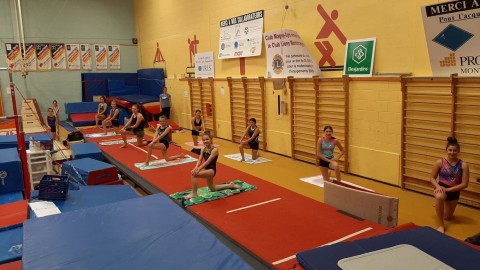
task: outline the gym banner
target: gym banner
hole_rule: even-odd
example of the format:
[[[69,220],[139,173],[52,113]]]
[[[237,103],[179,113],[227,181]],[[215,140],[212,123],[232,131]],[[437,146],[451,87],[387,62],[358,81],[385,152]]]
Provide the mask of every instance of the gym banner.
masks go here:
[[[99,70],[106,70],[107,68],[107,46],[104,44],[95,44],[94,47],[95,57],[96,69]]]
[[[195,78],[207,78],[211,77],[213,78],[215,74],[214,67],[214,54],[212,50],[211,52],[199,53],[195,54]]]
[[[50,44],[42,43],[38,43],[34,46],[36,47],[36,51],[37,61],[38,71],[49,71],[51,70],[52,62],[51,51]]]
[[[66,44],[65,47],[66,47],[67,61],[67,68],[70,70],[80,70],[80,48],[79,44]]]
[[[375,53],[376,38],[367,38],[369,39],[348,40],[347,43],[345,55],[344,75],[348,75],[354,77],[371,77],[373,72],[374,57]]]
[[[439,3],[422,7],[422,13],[430,60],[433,76],[448,76],[456,72],[460,76],[480,76],[480,0],[462,0]]]
[[[81,62],[81,68],[84,70],[92,70],[92,57],[91,48],[90,44],[80,44]]]
[[[8,68],[12,70],[13,71],[21,71],[22,69],[22,57],[21,53],[20,44],[14,43],[5,43],[6,55],[6,60]]]
[[[35,71],[37,70],[37,60],[35,44],[29,43],[31,44],[25,44],[25,50],[24,57],[25,67],[28,72]]]
[[[121,68],[120,53],[120,45],[108,45],[108,58],[109,68],[112,70],[118,70]]]
[[[54,70],[66,70],[66,56],[65,45],[63,44],[51,44],[53,67]]]
[[[267,56],[266,59],[267,72],[266,76],[269,78],[285,78],[291,76],[298,78],[310,78],[313,76],[320,76],[321,72],[316,61],[311,54],[301,38],[296,31],[286,29],[264,33],[265,44]]]
[[[220,21],[220,35],[218,59],[238,58],[256,56],[261,55],[263,26],[263,19],[264,13],[262,9],[254,12],[231,18]]]

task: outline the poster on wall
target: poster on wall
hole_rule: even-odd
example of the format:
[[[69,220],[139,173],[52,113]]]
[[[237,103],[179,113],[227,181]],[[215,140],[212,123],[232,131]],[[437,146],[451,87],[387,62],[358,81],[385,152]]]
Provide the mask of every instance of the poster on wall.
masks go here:
[[[375,53],[376,38],[366,38],[368,39],[348,40],[347,43],[345,54],[344,75],[348,75],[354,77],[371,77],[373,72],[374,57]]]
[[[112,70],[118,70],[121,68],[120,53],[120,45],[108,45],[108,58],[109,68]]]
[[[51,70],[52,62],[51,51],[50,44],[41,43],[37,43],[35,47],[36,47],[36,51],[37,63],[38,71],[49,71]]]
[[[67,61],[67,66],[68,70],[80,70],[80,48],[79,44],[67,44],[65,45],[66,49]]]
[[[195,78],[207,78],[211,77],[213,78],[215,74],[214,67],[214,54],[212,50],[211,52],[209,52],[199,53],[195,54]]]
[[[38,70],[37,69],[37,60],[36,53],[35,44],[29,43],[31,44],[25,44],[25,49],[24,58],[25,66],[26,70],[30,72]]]
[[[5,44],[6,54],[6,60],[8,68],[12,70],[13,71],[21,71],[22,69],[22,57],[21,52],[20,45],[15,43],[7,43]]]
[[[84,70],[92,70],[92,59],[91,48],[90,44],[80,44],[81,60],[81,68]]]
[[[95,44],[94,47],[95,57],[96,69],[99,70],[106,70],[107,68],[107,46],[104,44]]]
[[[292,30],[284,29],[265,33],[264,34],[266,51],[267,69],[266,76],[269,78],[285,78],[291,76],[298,78],[310,78],[313,76],[320,76],[321,72],[317,64],[317,62],[312,56],[301,38],[296,31]]]
[[[263,35],[262,37],[263,29],[263,17],[264,13],[262,9],[254,12],[231,18],[220,21],[220,35],[218,59],[236,58],[257,56],[261,54]]]
[[[66,55],[65,44],[51,44],[52,57],[53,67],[54,70],[66,70]]]
[[[453,1],[430,5],[422,7],[422,13],[425,33],[433,76],[448,76],[456,72],[460,76],[480,76],[480,1],[476,0],[463,0],[461,1]]]

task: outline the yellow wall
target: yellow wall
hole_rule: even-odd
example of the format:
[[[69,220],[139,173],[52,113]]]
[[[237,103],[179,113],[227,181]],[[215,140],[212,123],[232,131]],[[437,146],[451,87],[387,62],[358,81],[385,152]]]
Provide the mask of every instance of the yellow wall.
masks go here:
[[[313,42],[328,40],[334,47],[333,57],[338,65],[343,65],[345,46],[338,41],[337,37],[333,34],[327,39],[317,40],[316,36],[324,24],[324,20],[317,11],[317,5],[321,4],[328,13],[338,9],[339,16],[335,22],[348,39],[377,37],[374,72],[381,73],[411,73],[416,76],[430,76],[431,72],[421,16],[421,6],[439,2],[431,0],[380,1],[374,0],[355,1],[273,0],[239,1],[221,0],[135,0],[136,31],[139,43],[139,65],[143,68],[164,67],[153,62],[158,45],[166,61],[168,78],[167,84],[173,97],[173,119],[182,126],[190,128],[190,106],[188,84],[180,79],[185,77],[186,67],[190,65],[189,46],[187,41],[195,36],[200,42],[197,48],[199,52],[213,51],[218,56],[219,24],[220,20],[259,10],[264,10],[264,31],[269,32],[283,28],[297,30],[315,59],[320,60],[321,55]],[[353,81],[350,87],[350,128],[350,156],[351,172],[357,174],[392,183],[398,184],[400,171],[401,99],[399,84],[382,81],[366,83]],[[291,155],[290,142],[291,138],[290,115],[276,115],[277,95],[280,94],[281,100],[289,103],[289,93],[277,92],[273,93],[272,83],[267,80],[266,91],[266,130],[268,150],[285,155]],[[215,86],[217,127],[217,137],[231,139],[229,91],[225,77],[240,77],[239,59],[220,60],[215,59]],[[262,47],[262,56],[246,58],[246,77],[253,78],[266,75],[265,49]],[[331,77],[340,76],[342,72],[324,72],[322,76]],[[221,86],[225,88],[225,94],[221,95]],[[288,3],[289,9],[285,11],[284,5]]]

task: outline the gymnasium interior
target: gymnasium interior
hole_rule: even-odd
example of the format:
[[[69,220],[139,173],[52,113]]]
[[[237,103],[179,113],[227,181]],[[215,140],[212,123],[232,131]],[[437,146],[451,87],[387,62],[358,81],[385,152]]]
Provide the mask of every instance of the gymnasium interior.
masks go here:
[[[473,0],[336,1],[316,0],[203,1],[181,0],[0,0],[0,270],[35,269],[448,269],[479,269],[480,251],[480,2]],[[452,166],[452,160],[461,165],[457,186],[443,186],[444,166]],[[117,125],[105,120],[115,116]],[[324,147],[334,141],[329,153]],[[134,119],[144,119],[138,127]]]

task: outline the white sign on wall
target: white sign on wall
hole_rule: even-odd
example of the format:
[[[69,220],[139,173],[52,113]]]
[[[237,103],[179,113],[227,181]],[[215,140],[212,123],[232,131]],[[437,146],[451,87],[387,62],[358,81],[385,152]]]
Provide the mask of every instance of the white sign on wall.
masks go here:
[[[480,76],[480,0],[460,0],[440,3],[422,7],[422,13],[432,72],[434,76],[448,76],[456,72],[459,76]]]
[[[264,34],[267,57],[267,72],[266,76],[269,78],[285,78],[291,76],[298,78],[303,78],[315,76],[320,76],[321,72],[316,61],[312,56],[301,38],[296,31],[285,29],[266,33]]]
[[[198,78],[207,78],[211,77],[213,78],[215,74],[214,69],[214,56],[213,51],[211,52],[199,53],[195,54],[195,77]]]
[[[261,55],[263,26],[263,10],[258,11],[231,18],[220,21],[220,37],[218,58],[221,59],[236,58],[256,56]]]

